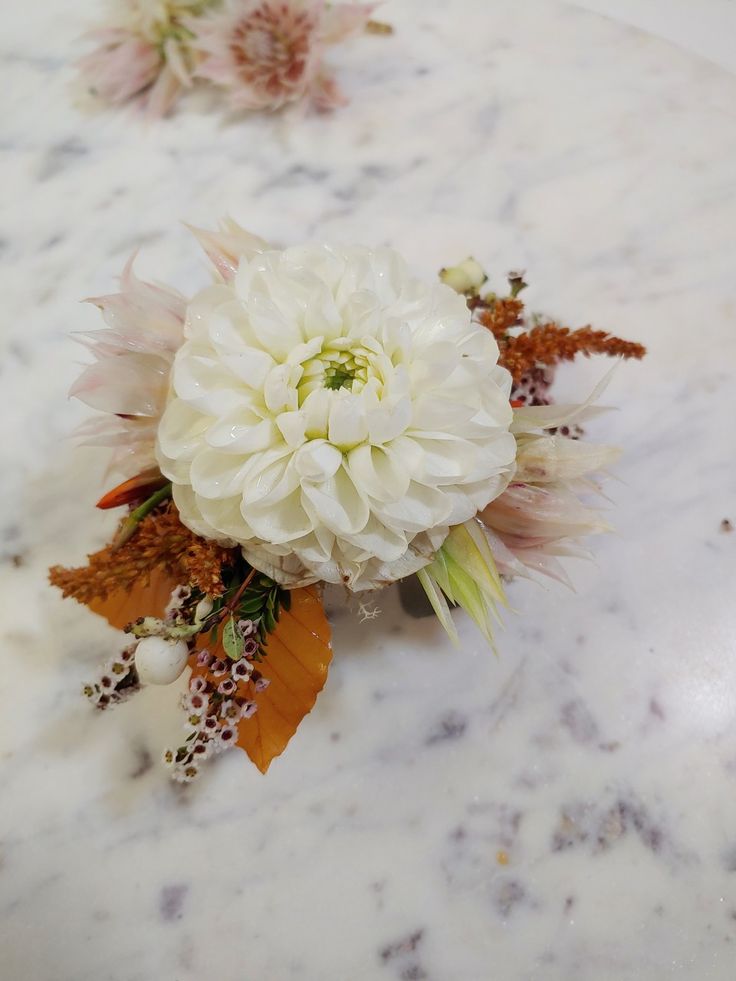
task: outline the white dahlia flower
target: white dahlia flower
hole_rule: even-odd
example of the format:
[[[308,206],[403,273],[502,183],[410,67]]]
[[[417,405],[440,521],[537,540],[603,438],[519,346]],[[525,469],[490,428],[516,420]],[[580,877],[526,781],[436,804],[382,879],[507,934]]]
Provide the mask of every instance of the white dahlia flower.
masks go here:
[[[498,348],[491,333],[472,321],[465,300],[443,284],[427,286],[410,275],[402,259],[389,249],[304,247],[258,252],[242,259],[231,281],[201,291],[188,307],[184,344],[175,355],[169,401],[158,430],[157,455],[162,471],[174,483],[173,494],[183,522],[201,536],[240,545],[251,564],[289,587],[324,580],[359,590],[380,586],[414,572],[429,562],[452,526],[467,521],[504,490],[514,469],[515,441],[511,433],[510,374],[497,364]]]

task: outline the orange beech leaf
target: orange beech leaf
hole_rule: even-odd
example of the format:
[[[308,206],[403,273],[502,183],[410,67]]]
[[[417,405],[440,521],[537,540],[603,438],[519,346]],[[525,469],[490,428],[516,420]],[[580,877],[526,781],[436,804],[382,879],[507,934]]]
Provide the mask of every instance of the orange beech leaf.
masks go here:
[[[264,691],[253,696],[258,708],[251,718],[240,722],[238,743],[261,772],[265,773],[273,759],[283,752],[305,715],[309,713],[325,683],[332,654],[330,644],[331,632],[317,587],[308,587],[291,590],[291,607],[289,611],[282,608],[275,631],[269,635],[265,650],[267,656],[256,667],[270,683]],[[209,648],[215,657],[227,659],[220,642]],[[207,638],[203,637],[198,640],[198,647],[207,647]],[[193,665],[193,673],[207,673],[205,669]]]
[[[261,772],[265,773],[273,759],[282,753],[305,715],[309,713],[325,683],[332,654],[330,643],[331,633],[319,592],[316,586],[291,590],[291,606],[289,612],[282,607],[276,629],[268,638],[265,659],[256,667],[270,683],[264,691],[254,694],[251,682],[240,684],[244,695],[248,688],[258,707],[252,718],[240,721],[238,743]],[[176,582],[164,572],[153,568],[149,584],[115,592],[104,601],[95,600],[88,605],[91,610],[107,619],[112,626],[120,629],[140,616],[161,616]],[[197,649],[208,648],[215,657],[228,660],[219,641],[212,645],[210,635],[201,635],[196,639]],[[207,668],[196,665],[196,654],[189,660],[193,675],[209,676]]]
[[[113,591],[105,600],[95,599],[87,604],[92,611],[106,619],[110,625],[120,630],[139,617],[149,616],[161,617],[167,605],[172,591],[178,585],[177,580],[161,569],[155,567],[151,569],[149,582],[145,584],[135,584],[132,588]]]

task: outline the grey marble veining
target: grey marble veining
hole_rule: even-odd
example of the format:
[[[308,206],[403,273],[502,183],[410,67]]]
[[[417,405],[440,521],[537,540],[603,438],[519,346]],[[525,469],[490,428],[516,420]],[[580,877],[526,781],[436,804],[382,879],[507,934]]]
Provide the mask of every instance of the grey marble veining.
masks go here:
[[[700,56],[724,9],[718,0],[692,6],[694,54],[680,29],[676,47],[656,36],[674,31],[666,3],[649,0],[638,10],[644,32],[615,22],[616,4],[588,3],[609,16],[551,0],[386,2],[380,15],[398,28],[392,39],[363,38],[330,54],[352,103],[331,117],[308,116],[295,128],[262,116],[233,123],[197,94],[172,119],[148,128],[130,111],[85,117],[69,101],[75,38],[97,14],[94,2],[17,6],[6,15],[2,54],[3,91],[0,380],[4,409],[0,416],[0,620],[3,638],[0,680],[0,975],[4,981],[289,981],[665,981],[729,981],[736,976],[736,536],[735,454],[736,84],[730,72]],[[178,220],[206,225],[227,212],[260,234],[285,243],[313,238],[393,244],[426,276],[472,251],[499,279],[508,268],[526,267],[531,304],[577,325],[589,321],[649,345],[647,362],[619,367],[605,399],[619,409],[596,422],[591,435],[626,447],[611,493],[617,534],[596,542],[596,562],[571,568],[576,593],[516,583],[498,660],[461,617],[462,650],[452,650],[433,621],[402,618],[393,592],[380,596],[381,618],[360,626],[356,612],[334,601],[335,658],[326,689],[286,753],[263,778],[237,753],[227,754],[190,788],[172,787],[158,759],[180,730],[174,692],[150,689],[108,716],[95,716],[79,696],[80,684],[120,641],[112,630],[46,586],[45,567],[79,560],[109,534],[111,521],[91,509],[103,485],[104,459],[64,439],[86,412],[65,397],[82,356],[67,334],[97,326],[97,314],[77,300],[109,289],[131,251],[140,246],[139,272],[187,289],[206,281],[205,265]],[[593,360],[560,373],[561,392],[588,393],[605,368]]]

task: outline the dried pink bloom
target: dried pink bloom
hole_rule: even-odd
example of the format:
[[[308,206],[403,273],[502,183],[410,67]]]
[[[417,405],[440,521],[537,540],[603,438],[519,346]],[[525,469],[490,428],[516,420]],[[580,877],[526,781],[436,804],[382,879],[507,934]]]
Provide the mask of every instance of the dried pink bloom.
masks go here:
[[[204,58],[196,73],[228,90],[231,104],[237,110],[276,110],[305,98],[310,99],[317,108],[325,110],[342,104],[344,100],[331,73],[323,66],[324,51],[328,45],[341,41],[363,29],[373,9],[373,4],[349,4],[327,5],[324,0],[232,0],[225,7],[197,21],[195,47]]]
[[[107,329],[79,334],[81,340],[92,352],[97,360],[84,370],[69,393],[92,407],[108,414],[107,418],[91,420],[77,432],[88,444],[114,447],[112,466],[127,474],[135,474],[155,465],[154,444],[159,420],[165,406],[169,374],[175,353],[182,342],[186,301],[178,292],[141,281],[134,275],[132,258],[123,272],[120,292],[89,300],[102,310]]]
[[[582,540],[588,536],[610,530],[597,509],[586,506],[581,499],[582,495],[596,489],[598,476],[619,455],[616,449],[543,432],[517,431],[517,467],[514,481],[478,515],[486,527],[490,545],[499,569],[505,575],[525,575],[536,572],[569,584],[569,578],[558,558],[587,556]],[[515,418],[520,419],[530,409],[517,411]],[[569,413],[571,420],[578,413]]]
[[[161,116],[168,112],[183,87],[191,84],[194,56],[191,46],[192,33],[183,21],[199,14],[210,5],[211,0],[124,0],[112,16],[112,22],[88,33],[87,37],[98,46],[78,63],[83,84],[92,95],[112,104],[120,104],[137,97],[143,100],[150,115]]]
[[[85,87],[92,95],[112,104],[121,104],[134,97],[154,83],[161,69],[162,57],[156,46],[139,36],[123,28],[111,28],[92,30],[87,36],[98,44],[94,51],[79,60],[78,65]]]
[[[188,226],[207,255],[221,279],[228,283],[233,279],[238,268],[241,257],[251,258],[257,253],[272,248],[265,240],[248,232],[232,219],[228,218],[221,222],[219,231],[211,231]]]

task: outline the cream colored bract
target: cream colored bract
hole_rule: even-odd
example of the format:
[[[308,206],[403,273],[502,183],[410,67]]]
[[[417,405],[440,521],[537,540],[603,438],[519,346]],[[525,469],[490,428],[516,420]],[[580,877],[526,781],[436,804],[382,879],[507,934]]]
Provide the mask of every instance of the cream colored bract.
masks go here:
[[[516,442],[511,434],[510,375],[497,364],[498,348],[490,332],[472,322],[465,300],[441,284],[427,286],[414,278],[394,251],[310,246],[262,252],[242,261],[232,282],[202,291],[189,305],[184,344],[175,356],[170,399],[159,428],[157,454],[162,471],[174,483],[174,497],[184,523],[199,535],[241,545],[249,562],[282,583],[294,586],[320,580],[345,583],[354,590],[373,588],[414,572],[430,560],[452,526],[468,520],[504,490],[513,471]]]

